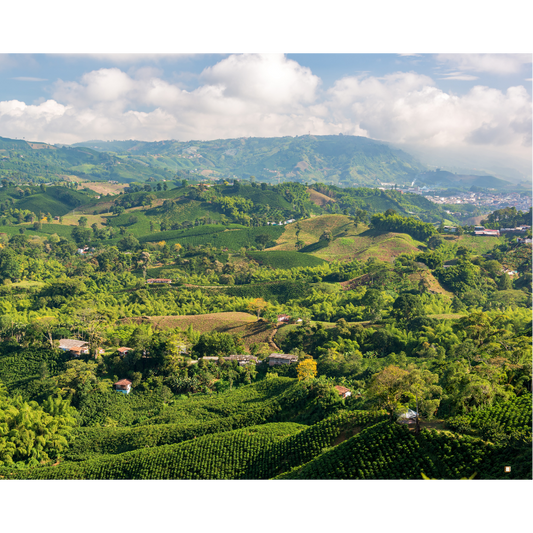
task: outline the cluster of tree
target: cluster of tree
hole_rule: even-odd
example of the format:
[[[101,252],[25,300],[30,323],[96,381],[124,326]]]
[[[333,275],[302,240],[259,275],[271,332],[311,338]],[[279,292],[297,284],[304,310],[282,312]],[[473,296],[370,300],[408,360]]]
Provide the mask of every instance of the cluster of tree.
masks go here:
[[[377,229],[383,231],[390,231],[394,232],[405,233],[420,241],[425,241],[438,232],[432,224],[423,222],[411,217],[403,217],[397,214],[393,210],[389,210],[384,213],[378,213],[372,216],[371,221],[372,226]]]
[[[0,466],[9,466],[16,465],[35,466],[58,459],[63,451],[67,449],[73,435],[73,429],[77,424],[75,409],[71,408],[68,400],[64,400],[59,397],[50,397],[40,405],[33,401],[27,401],[20,396],[10,397],[5,387],[0,382]]]

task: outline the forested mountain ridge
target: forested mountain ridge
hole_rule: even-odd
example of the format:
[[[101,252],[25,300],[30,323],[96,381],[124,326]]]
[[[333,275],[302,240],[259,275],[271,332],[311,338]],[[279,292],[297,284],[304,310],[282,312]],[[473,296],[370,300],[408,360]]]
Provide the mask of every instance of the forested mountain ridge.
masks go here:
[[[304,135],[297,137],[228,139],[212,141],[191,141],[184,143],[165,141],[150,143],[139,143],[135,146],[125,143],[126,151],[135,156],[153,156],[173,162],[177,169],[195,168],[212,171],[213,175],[244,177],[253,175],[260,181],[269,181],[281,178],[310,183],[321,181],[345,186],[364,185],[376,186],[382,182],[409,183],[424,167],[407,153],[391,148],[387,144],[361,137],[349,136],[324,136]],[[108,143],[89,143],[76,146],[91,146],[105,149]],[[116,143],[110,143],[116,149]]]

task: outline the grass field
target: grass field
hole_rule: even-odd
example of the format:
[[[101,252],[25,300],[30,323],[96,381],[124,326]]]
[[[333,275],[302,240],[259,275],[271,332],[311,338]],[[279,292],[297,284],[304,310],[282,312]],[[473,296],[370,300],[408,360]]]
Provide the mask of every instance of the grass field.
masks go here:
[[[88,188],[101,195],[108,195],[106,194],[117,195],[125,190],[126,184],[121,183],[117,184],[113,184],[105,182],[99,181],[86,181],[80,178],[81,179],[75,180],[79,183],[78,190],[82,190],[84,188]]]
[[[100,215],[84,214],[77,211],[76,214],[69,214],[62,217],[63,223],[53,219],[49,225],[70,226],[78,226],[78,220],[84,215],[87,219],[87,227],[93,226],[92,224],[96,223],[98,228],[102,227],[106,224],[107,218],[106,216]],[[72,227],[68,229],[71,231]]]
[[[291,251],[295,251],[295,242],[299,239],[307,246],[317,242],[324,231],[330,231],[333,236],[351,230],[356,233],[355,226],[348,216],[342,215],[323,215],[300,221],[298,224],[293,223],[285,226],[285,230],[281,236],[277,239],[277,245],[270,250]],[[297,225],[300,225],[300,234],[296,236],[298,230]],[[363,231],[362,225],[360,230]]]
[[[326,195],[323,194],[318,192],[313,189],[307,189],[310,195],[310,201],[321,207],[331,202],[335,202],[335,200]]]
[[[460,246],[464,246],[478,254],[484,254],[490,251],[497,245],[502,244],[506,241],[505,237],[479,236],[464,235],[456,237],[452,237],[452,240],[447,240],[448,243],[454,243]]]

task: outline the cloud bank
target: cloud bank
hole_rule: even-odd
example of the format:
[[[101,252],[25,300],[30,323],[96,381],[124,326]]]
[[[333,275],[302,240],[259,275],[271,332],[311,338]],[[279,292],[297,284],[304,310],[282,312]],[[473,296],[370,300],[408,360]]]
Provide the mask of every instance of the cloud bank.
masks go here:
[[[72,143],[91,139],[188,140],[206,140],[248,136],[269,137],[313,133],[319,135],[344,133],[363,136],[407,146],[415,145],[421,148],[469,149],[482,155],[483,150],[529,161],[531,154],[532,104],[528,93],[523,86],[510,87],[505,92],[479,84],[461,96],[442,91],[431,77],[413,72],[398,72],[379,77],[364,75],[343,77],[327,90],[321,89],[321,80],[308,69],[282,55],[243,54],[230,56],[203,71],[197,88],[189,91],[162,78],[157,69],[122,70],[118,68],[103,68],[86,73],[78,80],[56,80],[50,100],[29,104],[15,100],[0,102],[0,135],[53,142]],[[460,79],[468,71],[478,72],[483,69],[493,72],[519,68],[526,59],[521,57],[502,63],[499,58],[488,55],[441,55],[438,59],[456,69],[450,74]]]

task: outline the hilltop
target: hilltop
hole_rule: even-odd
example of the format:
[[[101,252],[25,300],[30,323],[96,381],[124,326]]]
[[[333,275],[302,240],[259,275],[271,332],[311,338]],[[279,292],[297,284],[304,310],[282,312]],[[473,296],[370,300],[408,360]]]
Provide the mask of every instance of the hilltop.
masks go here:
[[[344,261],[353,259],[364,260],[373,257],[380,260],[391,261],[400,254],[418,252],[421,248],[421,243],[405,234],[369,229],[367,225],[355,223],[351,217],[344,215],[324,215],[300,221],[298,224],[290,224],[276,242],[276,246],[269,249],[269,251],[289,251],[295,249],[295,244],[298,239],[304,242],[304,246],[301,251],[329,261],[338,260]],[[320,240],[324,233],[329,233],[332,237],[328,240]]]

